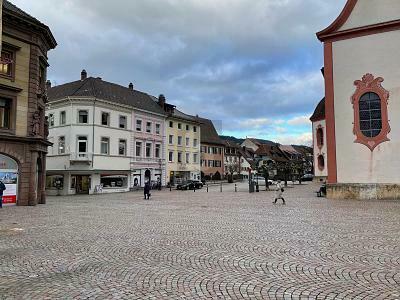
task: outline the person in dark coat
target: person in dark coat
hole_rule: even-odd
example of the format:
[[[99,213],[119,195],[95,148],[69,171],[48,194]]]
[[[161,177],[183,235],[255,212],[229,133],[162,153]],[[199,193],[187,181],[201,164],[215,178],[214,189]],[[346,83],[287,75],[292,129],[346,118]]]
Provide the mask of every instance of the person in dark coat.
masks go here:
[[[150,199],[150,194],[151,196],[150,192],[151,186],[150,188],[150,183],[148,180],[145,184],[144,189],[144,199]]]
[[[2,181],[0,179],[0,208],[2,208],[2,203],[3,193],[5,189],[6,191],[6,187]]]

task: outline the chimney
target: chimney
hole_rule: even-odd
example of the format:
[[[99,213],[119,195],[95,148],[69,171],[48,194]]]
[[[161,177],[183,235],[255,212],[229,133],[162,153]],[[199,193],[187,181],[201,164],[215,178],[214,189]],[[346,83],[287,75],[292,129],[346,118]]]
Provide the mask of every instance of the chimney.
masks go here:
[[[134,88],[133,83],[129,83],[129,86],[128,86],[130,90],[134,91],[133,90],[133,86]]]
[[[83,69],[81,73],[81,79],[82,81],[86,79],[87,79],[87,73],[85,69]]]
[[[46,90],[52,89],[51,88],[51,82],[52,81],[48,80],[46,82]]]
[[[166,99],[164,95],[162,93],[160,96],[159,94],[158,100],[158,104],[164,109],[165,109]]]

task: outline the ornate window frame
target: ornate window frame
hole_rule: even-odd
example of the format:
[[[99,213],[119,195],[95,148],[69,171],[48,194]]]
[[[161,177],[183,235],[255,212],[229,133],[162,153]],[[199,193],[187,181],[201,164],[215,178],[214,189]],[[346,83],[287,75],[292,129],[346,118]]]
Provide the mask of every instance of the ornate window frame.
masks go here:
[[[389,92],[385,89],[381,85],[384,80],[381,76],[376,78],[371,74],[367,73],[367,74],[363,76],[361,80],[357,80],[353,83],[356,87],[356,91],[351,98],[351,102],[353,106],[354,114],[354,125],[353,132],[356,137],[355,143],[362,144],[366,146],[372,151],[380,144],[391,140],[387,137],[391,130],[389,123],[388,116],[388,109],[387,109],[389,97]],[[372,138],[365,136],[362,132],[360,128],[359,103],[360,99],[364,94],[369,92],[376,93],[379,97],[381,102],[381,106],[382,128],[380,134]]]
[[[319,154],[317,157],[317,162],[318,168],[321,172],[324,171],[326,162],[325,163],[325,158],[323,154]],[[321,157],[322,159],[322,164],[321,161]]]
[[[11,101],[10,122],[10,127],[8,128],[0,128],[0,134],[2,134],[15,135],[16,131],[17,110],[17,94],[9,91],[2,90],[0,93],[0,98],[3,98],[9,101]]]
[[[8,52],[11,58],[7,58],[3,57],[2,53],[0,53],[0,63],[4,64],[8,64],[10,68],[10,74],[0,73],[0,78],[5,78],[11,80],[11,82],[15,82],[16,72],[16,61],[17,53],[20,49],[21,48],[4,42],[2,44],[2,52]]]
[[[324,138],[325,140],[324,134],[325,136],[324,127],[323,129],[322,125],[318,125],[316,129],[316,139],[317,143],[316,143],[318,148],[321,149],[324,145]],[[321,131],[321,136],[320,136],[319,132],[320,133]]]

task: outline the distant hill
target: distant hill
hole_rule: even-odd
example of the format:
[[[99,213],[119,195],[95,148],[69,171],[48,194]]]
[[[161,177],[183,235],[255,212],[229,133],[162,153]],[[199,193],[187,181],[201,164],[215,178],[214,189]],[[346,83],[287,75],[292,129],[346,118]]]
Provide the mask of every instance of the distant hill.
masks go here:
[[[225,141],[229,141],[235,143],[239,145],[243,143],[245,139],[241,138],[237,138],[232,136],[228,136],[220,135],[219,138]],[[313,148],[308,146],[302,145],[292,145],[295,149],[301,152],[311,153],[313,152]],[[269,140],[258,139],[254,139],[256,140],[263,144],[271,145],[280,144]]]
[[[296,150],[304,154],[308,153],[309,154],[313,154],[313,148],[308,146],[300,145],[292,145]]]
[[[239,145],[242,144],[245,139],[242,139],[231,136],[228,136],[220,135],[219,138],[225,141],[229,141],[235,143]]]

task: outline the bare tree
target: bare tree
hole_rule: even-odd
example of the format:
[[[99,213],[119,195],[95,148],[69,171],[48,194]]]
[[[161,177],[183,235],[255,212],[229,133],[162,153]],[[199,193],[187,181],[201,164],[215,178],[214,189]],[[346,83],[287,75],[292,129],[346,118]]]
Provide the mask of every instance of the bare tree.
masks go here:
[[[271,160],[270,160],[261,159],[256,162],[257,164],[257,172],[262,175],[263,178],[264,176],[265,182],[266,190],[269,190],[269,178],[272,173],[276,170],[276,166],[274,162]]]

